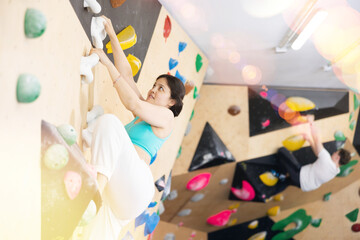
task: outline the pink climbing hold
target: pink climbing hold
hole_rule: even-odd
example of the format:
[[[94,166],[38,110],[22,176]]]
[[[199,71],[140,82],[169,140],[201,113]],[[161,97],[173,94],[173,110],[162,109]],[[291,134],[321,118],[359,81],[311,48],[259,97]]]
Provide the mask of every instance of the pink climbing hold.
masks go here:
[[[225,210],[218,213],[212,216],[211,216],[207,219],[207,223],[214,226],[225,226],[228,222],[230,218],[231,214],[237,211],[238,210],[235,209],[231,210]]]
[[[245,180],[243,180],[242,183],[242,187],[241,189],[233,188],[232,186],[231,190],[234,195],[238,198],[245,201],[250,201],[254,199],[255,197],[255,192],[253,188],[250,183],[249,183]]]
[[[270,120],[268,119],[266,120],[265,121],[261,123],[263,128],[268,127],[270,124]]]
[[[268,92],[262,91],[258,94],[261,96],[261,97],[266,99],[268,94],[266,93]]]
[[[76,197],[79,193],[81,188],[82,182],[82,180],[80,174],[77,173],[72,171],[69,171],[65,173],[64,180],[66,190],[68,195],[71,200],[75,199]]]
[[[360,230],[360,224],[358,223],[354,223],[356,224],[353,224],[351,228],[353,232],[359,232]]]
[[[211,173],[202,173],[192,178],[187,184],[186,188],[189,190],[194,191],[198,191],[206,187],[208,184],[211,177]]]

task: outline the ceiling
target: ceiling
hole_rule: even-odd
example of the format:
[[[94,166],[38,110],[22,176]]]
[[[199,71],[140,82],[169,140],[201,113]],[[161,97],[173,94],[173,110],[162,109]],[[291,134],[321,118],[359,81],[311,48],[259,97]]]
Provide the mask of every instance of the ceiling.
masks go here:
[[[360,0],[236,0],[230,1],[208,0],[158,0],[168,10],[173,17],[183,28],[209,59],[209,67],[204,83],[215,84],[247,85],[251,84],[273,86],[324,88],[339,88],[343,89],[348,88],[331,69],[324,71],[324,66],[354,43],[360,39]],[[327,17],[306,42],[300,50],[296,51],[289,48],[286,53],[276,53],[275,49],[285,36],[296,18],[310,1],[315,3],[314,9],[324,9],[329,13]],[[355,85],[350,81],[357,81],[356,77],[360,75],[360,67],[358,63],[357,72],[351,71],[346,73],[352,80],[346,82],[348,86]],[[360,60],[360,46],[351,47],[353,57],[352,64],[358,59]]]

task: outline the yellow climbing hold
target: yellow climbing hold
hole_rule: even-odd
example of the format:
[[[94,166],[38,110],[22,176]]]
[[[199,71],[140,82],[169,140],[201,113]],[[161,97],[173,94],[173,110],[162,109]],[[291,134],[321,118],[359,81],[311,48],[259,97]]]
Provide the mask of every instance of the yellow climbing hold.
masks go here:
[[[251,222],[248,226],[249,229],[254,229],[258,227],[258,222],[259,224],[258,220],[255,220]]]
[[[271,198],[266,198],[265,201],[265,203],[267,203],[273,200],[273,197],[269,197]]]
[[[140,59],[139,59],[136,57],[130,54],[127,57],[127,59],[130,64],[132,71],[133,76],[135,76],[137,74],[141,67],[141,63]]]
[[[283,193],[282,195],[281,193],[276,195],[275,194],[274,199],[276,201],[283,201],[284,199]]]
[[[296,111],[305,111],[313,109],[316,105],[310,100],[302,97],[290,97],[286,99],[286,104],[291,110]]]
[[[117,34],[117,38],[119,42],[122,49],[124,50],[129,48],[135,45],[137,41],[137,37],[135,31],[135,29],[130,25],[127,27],[119,33]],[[108,53],[112,53],[111,41],[110,41],[106,44],[107,52]]]
[[[249,238],[247,239],[250,240],[264,240],[266,238],[267,232],[265,231],[261,232],[260,232],[253,235]]]
[[[241,205],[238,203],[236,203],[231,205],[227,208],[230,210],[236,209]]]
[[[280,206],[275,206],[273,207],[269,209],[268,208],[267,215],[270,216],[275,216],[279,214],[280,210]]]
[[[228,226],[232,226],[236,224],[237,223],[237,219],[235,218],[231,220],[228,224]]]
[[[295,151],[301,148],[305,142],[303,135],[299,134],[298,135],[294,135],[289,137],[282,142],[283,146],[290,151]]]
[[[271,186],[269,187],[276,185],[278,181],[278,178],[274,176],[271,172],[266,172],[262,174],[259,177],[262,182],[267,186]]]

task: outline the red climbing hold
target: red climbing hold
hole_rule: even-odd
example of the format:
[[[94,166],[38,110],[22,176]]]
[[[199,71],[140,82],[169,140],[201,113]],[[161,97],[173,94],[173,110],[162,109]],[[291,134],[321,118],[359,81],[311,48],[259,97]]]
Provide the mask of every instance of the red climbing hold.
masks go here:
[[[169,17],[170,16],[166,16],[165,22],[164,25],[163,35],[165,39],[165,43],[170,34],[171,30],[171,21]]]
[[[351,228],[353,232],[359,232],[360,230],[360,224],[358,223],[354,224],[353,224]]]

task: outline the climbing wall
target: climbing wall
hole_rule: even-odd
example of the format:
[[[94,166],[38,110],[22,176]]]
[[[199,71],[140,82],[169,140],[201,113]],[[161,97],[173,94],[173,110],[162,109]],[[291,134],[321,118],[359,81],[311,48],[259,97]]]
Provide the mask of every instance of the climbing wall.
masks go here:
[[[71,124],[77,132],[77,143],[88,161],[89,151],[82,147],[81,130],[86,127],[86,113],[96,104],[102,105],[106,113],[114,113],[125,123],[131,119],[131,115],[124,109],[111,85],[109,75],[100,63],[93,70],[95,81],[90,84],[81,84],[79,69],[81,57],[87,55],[91,48],[91,44],[70,2],[57,2],[56,7],[48,1],[41,1],[0,2],[1,28],[3,32],[1,43],[0,74],[4,80],[0,100],[3,110],[0,116],[3,138],[1,138],[0,151],[2,155],[4,171],[1,183],[1,187],[7,197],[2,199],[3,213],[0,221],[2,228],[0,239],[28,239],[41,239],[41,173],[40,162],[42,158],[41,151],[41,120],[45,120],[52,125]],[[146,93],[153,84],[158,75],[169,71],[169,58],[178,59],[178,65],[169,72],[175,76],[177,69],[186,80],[191,79],[200,89],[207,66],[207,59],[175,21],[169,16],[172,28],[165,40],[163,33],[165,20],[168,13],[161,7],[150,41],[138,80],[138,85],[142,93]],[[176,121],[177,126],[170,139],[158,154],[158,159],[151,167],[155,180],[166,174],[166,181],[172,167],[194,105],[195,99],[189,94],[186,98],[183,112]],[[18,76],[25,73],[36,76],[41,86],[40,96],[32,103],[19,103],[16,99],[16,89]],[[46,17],[46,30],[40,37],[31,39],[24,36],[24,17],[27,8],[36,8]],[[134,222],[130,222],[122,237],[129,229],[136,240],[144,238],[144,225],[134,230]],[[202,58],[202,67],[196,71],[196,57],[199,53]],[[187,42],[187,47],[179,54],[178,46],[180,41]],[[154,200],[159,201],[162,192],[155,195]]]

